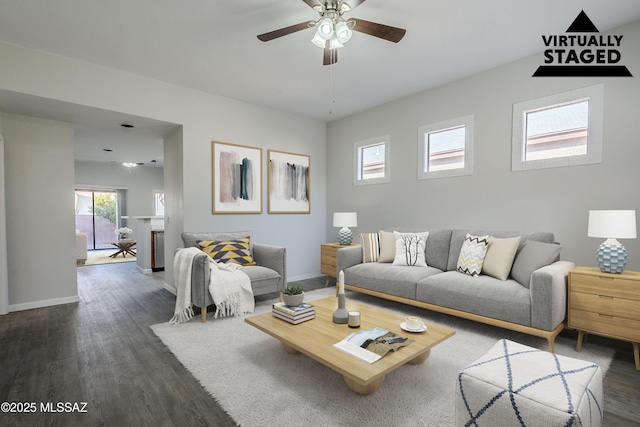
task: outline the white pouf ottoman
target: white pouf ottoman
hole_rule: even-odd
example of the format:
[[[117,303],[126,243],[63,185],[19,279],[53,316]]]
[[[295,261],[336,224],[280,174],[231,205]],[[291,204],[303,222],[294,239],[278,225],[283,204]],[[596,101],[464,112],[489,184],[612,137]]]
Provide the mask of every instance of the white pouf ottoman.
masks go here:
[[[593,363],[558,355],[503,339],[497,343],[482,357],[459,372],[456,390],[456,426],[594,426],[600,426],[602,422],[603,406],[602,372],[599,366]]]

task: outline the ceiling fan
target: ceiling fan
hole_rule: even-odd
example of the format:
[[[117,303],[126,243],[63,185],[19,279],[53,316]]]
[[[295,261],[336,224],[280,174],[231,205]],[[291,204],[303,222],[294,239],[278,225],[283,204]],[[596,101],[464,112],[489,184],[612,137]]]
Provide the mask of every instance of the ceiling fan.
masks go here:
[[[324,49],[323,64],[330,65],[337,62],[337,49],[341,48],[351,37],[353,30],[396,43],[404,37],[407,30],[356,18],[344,19],[343,14],[350,11],[366,0],[351,0],[347,1],[339,0],[330,1],[310,0],[302,0],[321,16],[318,20],[304,22],[275,30],[256,36],[260,40],[265,42],[312,27],[316,27],[316,32],[312,40],[314,44]]]

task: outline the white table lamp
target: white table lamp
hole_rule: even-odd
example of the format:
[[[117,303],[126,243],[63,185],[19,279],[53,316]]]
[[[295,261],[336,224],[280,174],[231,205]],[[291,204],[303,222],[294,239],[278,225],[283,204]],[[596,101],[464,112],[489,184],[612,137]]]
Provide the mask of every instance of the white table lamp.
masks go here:
[[[597,248],[596,257],[601,271],[609,273],[622,273],[627,263],[627,252],[623,245],[616,240],[617,238],[624,239],[634,239],[637,237],[636,232],[636,214],[635,210],[593,210],[589,211],[588,232],[589,237],[605,238],[606,240]]]
[[[338,234],[338,242],[342,245],[350,245],[352,241],[352,233],[349,227],[357,227],[357,212],[335,212],[333,218],[333,227],[342,227]]]

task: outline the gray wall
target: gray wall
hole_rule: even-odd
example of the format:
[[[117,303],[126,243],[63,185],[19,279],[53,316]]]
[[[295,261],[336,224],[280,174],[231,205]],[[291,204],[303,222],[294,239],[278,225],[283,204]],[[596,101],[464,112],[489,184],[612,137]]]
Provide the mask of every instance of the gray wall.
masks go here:
[[[587,219],[589,209],[635,209],[640,216],[640,196],[637,186],[639,181],[640,135],[640,21],[611,32],[624,35],[622,61],[636,77],[630,78],[531,78],[532,74],[543,61],[542,53],[430,90],[370,110],[330,124],[327,131],[327,162],[333,172],[327,176],[327,193],[331,195],[327,207],[327,240],[335,241],[337,230],[331,227],[331,216],[334,211],[358,211],[358,225],[354,232],[375,231],[382,227],[475,228],[502,230],[550,230],[564,246],[562,257],[580,265],[595,266],[595,250],[603,239],[587,238]],[[605,99],[602,164],[511,173],[511,143],[512,105],[519,102],[603,82]],[[418,126],[474,114],[474,172],[472,176],[417,181]],[[391,134],[391,182],[387,184],[353,187],[352,182],[353,143],[385,134]],[[628,269],[640,270],[640,239],[622,241],[629,253]]]
[[[5,141],[6,203],[7,238],[8,252],[8,274],[10,311],[33,308],[40,306],[78,301],[75,252],[73,176],[73,129],[69,124],[17,115],[3,114],[3,133]]]
[[[149,216],[154,215],[153,208],[153,190],[164,190],[164,172],[162,167],[140,166],[135,168],[130,171],[118,164],[108,164],[92,162],[75,161],[75,180],[76,188],[101,188],[127,189],[127,216]]]

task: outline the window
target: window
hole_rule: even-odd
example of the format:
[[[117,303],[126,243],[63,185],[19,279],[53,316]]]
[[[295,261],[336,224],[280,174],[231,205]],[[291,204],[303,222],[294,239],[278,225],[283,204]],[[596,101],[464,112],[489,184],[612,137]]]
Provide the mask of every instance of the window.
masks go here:
[[[426,179],[468,175],[473,174],[473,115],[419,127],[418,179]]]
[[[354,185],[361,185],[385,183],[390,182],[389,167],[389,153],[390,135],[380,137],[359,142],[354,144]]]
[[[161,190],[155,190],[153,191],[154,199],[154,216],[164,216],[164,192]]]
[[[513,105],[512,171],[559,167],[597,163],[601,163],[602,134],[603,85],[598,85],[533,100]]]

